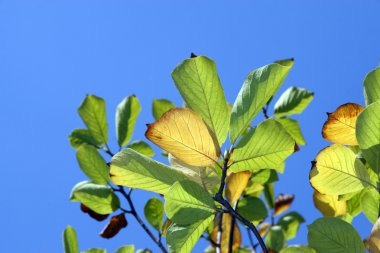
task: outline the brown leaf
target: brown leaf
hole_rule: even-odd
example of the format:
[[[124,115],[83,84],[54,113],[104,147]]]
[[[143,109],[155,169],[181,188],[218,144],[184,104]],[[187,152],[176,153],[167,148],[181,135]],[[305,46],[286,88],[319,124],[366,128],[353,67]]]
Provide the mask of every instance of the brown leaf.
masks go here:
[[[154,123],[149,125],[145,134],[146,138],[162,148],[186,164],[190,165],[203,167],[212,166],[216,163],[220,154],[220,150],[219,145],[214,133],[212,132],[204,122],[201,117],[191,110],[186,108],[172,108],[161,116],[161,118]]]
[[[232,218],[230,214],[228,213],[223,213],[222,223],[222,227],[221,248],[221,253],[228,253],[229,244],[229,240],[231,228],[231,222]],[[232,247],[233,251],[240,247],[242,239],[241,236],[240,230],[238,226],[236,220],[234,228],[233,243]],[[218,225],[220,218],[220,216],[214,220],[214,227],[210,237],[213,242],[217,242],[218,229]]]
[[[89,208],[83,204],[81,204],[80,208],[82,212],[87,213],[89,216],[98,221],[102,221],[106,219],[109,215],[110,214],[105,214],[105,215],[97,213]]]
[[[322,136],[327,140],[338,144],[353,145],[358,145],[355,132],[356,130],[356,121],[359,114],[365,109],[363,106],[353,103],[347,103],[339,107],[332,113],[328,113],[328,118],[323,127],[322,132]]]
[[[275,208],[274,206],[275,211],[275,215],[278,215],[285,211],[289,208],[293,201],[295,196],[293,194],[289,194],[283,195],[285,194],[282,194],[278,195],[275,201]]]
[[[122,228],[126,227],[128,223],[123,212],[121,214],[111,217],[111,219],[103,230],[99,235],[104,238],[108,239],[114,237]]]
[[[252,174],[250,171],[241,171],[243,172],[233,173],[229,174],[226,180],[226,187],[225,194],[230,203],[232,204],[238,200],[246,187]]]

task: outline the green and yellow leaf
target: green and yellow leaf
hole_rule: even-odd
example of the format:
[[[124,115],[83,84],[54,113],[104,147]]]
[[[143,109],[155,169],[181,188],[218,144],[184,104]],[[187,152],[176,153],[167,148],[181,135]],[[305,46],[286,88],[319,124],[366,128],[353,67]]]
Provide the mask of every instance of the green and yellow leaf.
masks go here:
[[[223,213],[222,218],[222,232],[220,244],[221,244],[221,253],[228,253],[230,238],[231,226],[232,218],[230,214],[228,213]],[[240,230],[237,224],[237,222],[235,222],[233,239],[232,246],[233,251],[237,249],[241,244],[242,239],[241,236]],[[218,241],[217,236],[218,238],[218,225],[220,220],[220,216],[214,220],[214,228],[210,236],[213,241],[216,242]]]
[[[313,93],[303,88],[294,87],[290,87],[283,93],[275,104],[274,108],[274,112],[277,118],[285,115],[289,115],[298,114],[302,113],[304,110],[309,104],[313,99],[314,95]]]
[[[166,99],[154,99],[152,103],[152,113],[155,119],[156,120],[157,120],[167,111],[171,109],[176,107],[172,102]]]
[[[63,240],[64,252],[67,253],[79,253],[78,241],[77,240],[76,232],[74,228],[70,226],[67,226],[63,233]]]
[[[125,98],[118,106],[116,112],[116,134],[119,146],[123,146],[127,144],[131,139],[134,129],[137,118],[141,110],[141,107],[138,98],[133,95]]]
[[[342,200],[338,200],[338,196],[326,195],[314,190],[313,198],[314,204],[315,207],[325,216],[332,216],[334,217],[346,214],[347,212],[347,205],[346,201]]]
[[[367,105],[369,105],[376,101],[380,99],[380,67],[378,67],[367,74],[364,81],[364,94],[365,100]]]
[[[144,214],[146,219],[152,227],[154,227],[157,231],[158,229],[159,232],[163,225],[164,211],[164,206],[162,202],[158,198],[154,197],[150,199],[149,199],[147,203],[145,204],[144,209]]]
[[[231,173],[227,176],[226,183],[225,194],[229,202],[233,205],[240,197],[244,190],[247,186],[250,179],[252,173],[249,171],[240,171],[242,172],[235,173]]]
[[[300,145],[305,145],[306,143],[306,142],[302,134],[300,126],[298,121],[296,120],[285,117],[282,118],[280,118],[276,120],[282,124],[282,125],[293,138],[299,146]]]

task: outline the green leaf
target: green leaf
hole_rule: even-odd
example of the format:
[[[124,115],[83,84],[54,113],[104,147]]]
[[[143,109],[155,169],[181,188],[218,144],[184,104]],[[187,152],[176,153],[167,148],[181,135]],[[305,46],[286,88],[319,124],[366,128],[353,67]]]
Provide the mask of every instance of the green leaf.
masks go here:
[[[94,184],[87,181],[83,181],[74,186],[71,193],[70,200],[73,201],[78,201],[82,203],[89,208],[97,213],[102,214],[109,214],[113,212],[119,208],[120,204],[118,197],[116,196],[111,188],[107,186]]]
[[[262,170],[257,171],[259,172],[255,172],[251,178],[251,181],[254,183],[262,184],[271,183],[278,181],[278,175],[276,171],[271,169],[264,169]]]
[[[266,238],[266,244],[267,248],[276,251],[274,252],[278,252],[283,248],[284,248],[286,244],[286,240],[285,233],[281,227],[276,225],[274,226],[272,226],[269,231]]]
[[[153,100],[152,107],[152,113],[155,119],[157,120],[167,111],[171,109],[176,107],[172,102],[166,99],[155,99],[157,100]]]
[[[296,120],[285,117],[282,118],[278,119],[277,119],[292,137],[296,142],[299,145],[305,145],[306,143],[306,142],[302,134],[300,126],[298,121]]]
[[[214,215],[210,215],[210,216],[193,224],[189,225],[179,225],[174,223],[170,226],[168,230],[166,239],[169,253],[190,253],[192,249],[202,234],[213,220]]]
[[[285,248],[280,251],[280,253],[316,253],[316,251],[312,248],[305,246],[290,246],[286,248]]]
[[[194,223],[198,221],[206,218],[214,213],[214,202],[209,193],[204,189],[196,183],[192,181],[184,180],[185,181],[176,182],[170,189],[165,196],[165,212],[170,220],[177,224],[185,225]]]
[[[134,245],[125,245],[127,246],[123,246],[118,249],[115,253],[134,253]]]
[[[372,224],[373,224],[377,221],[379,212],[379,206],[380,196],[378,192],[374,189],[373,188],[369,188],[369,189],[364,190],[360,198],[360,205],[365,215]]]
[[[363,156],[373,170],[378,174],[380,173],[380,100],[373,103],[366,108],[358,117],[356,124],[356,136]]]
[[[82,171],[91,179],[93,183],[98,184],[107,184],[109,181],[109,169],[106,162],[103,157],[99,154],[97,149],[95,147],[87,145],[83,145],[79,147],[76,154],[77,160]]]
[[[224,143],[228,133],[229,113],[227,102],[217,72],[215,62],[204,56],[197,57],[188,59],[178,64],[172,73],[172,77],[178,90],[181,94],[188,107],[202,117],[205,122],[215,134],[220,146]]]
[[[284,162],[284,160],[294,152],[295,142],[291,136],[287,132],[280,123],[273,119],[267,119],[260,124],[254,129],[253,129],[240,140],[235,149],[233,155],[233,163],[231,166],[231,170],[236,173],[237,172],[246,170],[255,171],[262,169],[275,169]]]
[[[293,60],[284,60],[262,67],[251,72],[246,79],[234,103],[231,115],[230,124],[230,140],[233,145],[239,137],[242,136],[245,131],[250,125],[255,116],[261,111],[263,107],[276,92],[284,81],[293,64]]]
[[[325,253],[329,252],[340,253],[365,253],[365,251],[362,240],[358,233],[352,225],[338,218],[330,217],[324,217],[318,219],[308,226],[308,239],[310,247],[314,248],[317,253]]]
[[[272,183],[270,184],[268,184],[264,185],[264,197],[269,208],[269,209],[273,209],[275,204],[274,188],[274,184]]]
[[[141,110],[141,107],[138,98],[134,96],[127,96],[118,106],[116,112],[116,133],[119,146],[123,146],[127,144],[130,140],[132,136],[137,118]]]
[[[114,184],[126,186],[132,188],[136,188],[154,192],[161,194],[165,194],[174,183],[185,178],[186,176],[168,166],[153,160],[129,148],[125,148],[113,157],[110,167],[110,171],[111,179]]]
[[[378,67],[367,74],[364,81],[364,95],[367,106],[368,105],[380,99],[380,67]]]
[[[367,170],[360,160],[356,158],[356,155],[349,149],[339,144],[335,144],[320,151],[315,159],[315,162],[310,172],[310,183],[315,189],[321,193],[329,195],[340,195],[358,191],[370,185],[370,178]]]
[[[108,141],[108,128],[107,124],[106,115],[105,101],[101,98],[94,95],[87,95],[86,97],[78,109],[78,112],[89,131],[94,139],[98,142],[105,145]]]
[[[283,228],[287,240],[292,239],[295,237],[298,231],[299,227],[301,223],[305,222],[304,218],[298,213],[296,212],[291,212],[282,216],[277,223],[277,225],[281,226]]]
[[[358,215],[362,210],[362,208],[360,202],[361,196],[361,192],[357,193],[353,196],[353,197],[348,200],[347,201],[347,210],[350,215],[354,217]]]
[[[274,107],[274,112],[277,118],[286,115],[301,114],[308,105],[312,100],[314,95],[313,93],[303,88],[294,87],[290,87],[282,94],[276,103]]]
[[[95,248],[91,248],[91,249],[84,251],[80,252],[83,253],[106,253],[106,250],[105,249]]]
[[[152,251],[148,249],[139,249],[134,253],[152,253]]]
[[[71,146],[77,149],[78,148],[83,144],[86,144],[91,145],[98,148],[101,144],[95,140],[87,129],[77,129],[73,130],[69,137],[70,142]]]
[[[168,157],[169,162],[172,168],[176,169],[177,170],[186,175],[186,177],[190,180],[195,182],[201,186],[205,189],[210,190],[214,189],[215,186],[220,183],[220,178],[214,168],[210,167],[201,167],[188,165],[182,162],[171,154],[169,154]]]
[[[145,142],[140,140],[137,140],[139,141],[135,141],[130,143],[125,147],[132,149],[141,154],[152,157],[153,155],[154,157],[155,153],[153,149]]]
[[[79,253],[78,241],[77,240],[76,232],[74,228],[70,226],[67,226],[63,234],[63,240],[64,252],[67,253]]]
[[[164,206],[162,202],[158,198],[154,197],[150,199],[149,199],[144,208],[144,214],[146,219],[152,227],[153,227],[157,230],[159,230],[162,228],[164,215]]]
[[[239,201],[237,210],[243,217],[247,219],[251,222],[258,222],[264,220],[267,216],[267,210],[264,203],[263,202],[260,198],[252,197],[244,197]]]

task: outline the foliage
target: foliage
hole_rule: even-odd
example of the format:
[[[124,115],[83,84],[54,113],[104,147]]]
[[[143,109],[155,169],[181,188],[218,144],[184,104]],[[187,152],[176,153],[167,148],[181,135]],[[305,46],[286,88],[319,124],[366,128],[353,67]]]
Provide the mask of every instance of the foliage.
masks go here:
[[[308,226],[308,245],[287,245],[287,241],[295,237],[301,224],[306,221],[300,213],[287,211],[295,199],[293,194],[275,194],[275,183],[278,179],[278,173],[284,173],[286,159],[306,143],[301,131],[300,124],[289,116],[302,113],[314,97],[313,93],[303,88],[291,87],[280,96],[273,108],[274,115],[269,115],[270,103],[285,80],[293,65],[292,59],[278,61],[249,72],[233,105],[227,102],[214,61],[204,56],[193,56],[178,64],[172,73],[172,78],[185,103],[183,109],[166,99],[153,100],[152,111],[155,122],[147,126],[145,137],[162,149],[163,156],[168,159],[168,165],[150,158],[156,154],[147,142],[133,139],[133,132],[141,107],[136,95],[127,97],[116,108],[116,135],[120,150],[117,154],[113,154],[108,144],[108,130],[105,102],[102,98],[92,95],[87,96],[77,111],[88,129],[75,129],[69,137],[71,145],[76,149],[79,167],[89,179],[74,186],[70,200],[80,202],[82,211],[99,221],[111,217],[100,235],[105,238],[111,238],[127,227],[129,218],[134,218],[162,252],[190,252],[201,236],[211,244],[204,252],[249,252],[261,249],[265,252],[324,252],[364,252],[364,245],[349,221],[363,211],[373,223],[377,220],[379,196],[377,186],[380,167],[380,109],[378,71],[371,72],[365,82],[367,108],[351,103],[342,106],[330,115],[323,128],[323,137],[336,143],[322,150],[315,159],[310,174],[310,181],[315,190],[313,198],[316,206],[324,215],[333,217],[320,218]],[[132,198],[133,189],[149,191],[158,196],[147,200],[144,209],[145,220],[136,210]],[[68,227],[64,233],[64,252],[79,252],[74,228]],[[368,248],[377,249],[379,226],[377,222],[368,240]],[[255,126],[251,123],[261,110],[265,119]],[[247,232],[250,239],[249,246],[242,243],[242,232]],[[117,252],[134,252],[134,246],[123,246]],[[84,252],[106,252],[101,249],[91,249]],[[110,163],[106,163],[105,154],[111,155]],[[256,237],[257,243],[252,239],[252,234]],[[136,252],[151,252],[147,249]]]

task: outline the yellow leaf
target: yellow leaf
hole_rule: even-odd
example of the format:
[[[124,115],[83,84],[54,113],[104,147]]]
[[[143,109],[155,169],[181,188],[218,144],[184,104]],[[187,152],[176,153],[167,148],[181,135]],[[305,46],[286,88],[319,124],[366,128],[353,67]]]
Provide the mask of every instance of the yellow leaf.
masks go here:
[[[226,184],[226,188],[225,193],[227,198],[232,205],[235,202],[239,199],[242,193],[248,184],[250,178],[252,173],[249,171],[244,171],[236,173],[232,173],[227,177]]]
[[[359,114],[364,110],[363,106],[353,103],[347,103],[337,108],[335,112],[331,113],[328,113],[328,119],[325,123],[322,130],[322,134],[325,139],[338,144],[353,145],[358,145],[355,133],[356,127],[356,121]]]
[[[221,253],[228,253],[229,244],[229,240],[231,228],[231,224],[232,218],[230,214],[228,213],[223,213],[222,222],[222,230],[221,243],[220,241],[221,247]],[[233,243],[232,247],[233,251],[237,249],[241,244],[242,239],[241,236],[240,230],[238,226],[236,220],[234,228]],[[212,241],[217,243],[218,241],[218,224],[220,219],[220,215],[218,218],[214,220],[214,227],[212,232],[210,236],[211,236]]]
[[[265,237],[269,231],[272,226],[271,224],[267,222],[262,222],[264,223],[259,224],[258,228],[257,228],[259,233],[261,237]]]
[[[319,191],[314,191],[313,198],[314,204],[317,209],[325,216],[332,216],[337,217],[335,216],[343,215],[347,213],[347,205],[346,201],[340,201],[338,200],[338,196],[332,196],[323,194],[318,192]]]
[[[380,253],[380,218],[379,218],[374,225],[371,231],[370,237],[366,241],[366,246],[370,253]]]
[[[191,110],[186,108],[174,108],[164,113],[162,117],[154,123],[149,125],[145,134],[146,138],[170,153],[184,163],[195,166],[213,166],[220,154],[220,150],[218,143],[214,135],[204,122],[200,116],[199,116]]]

